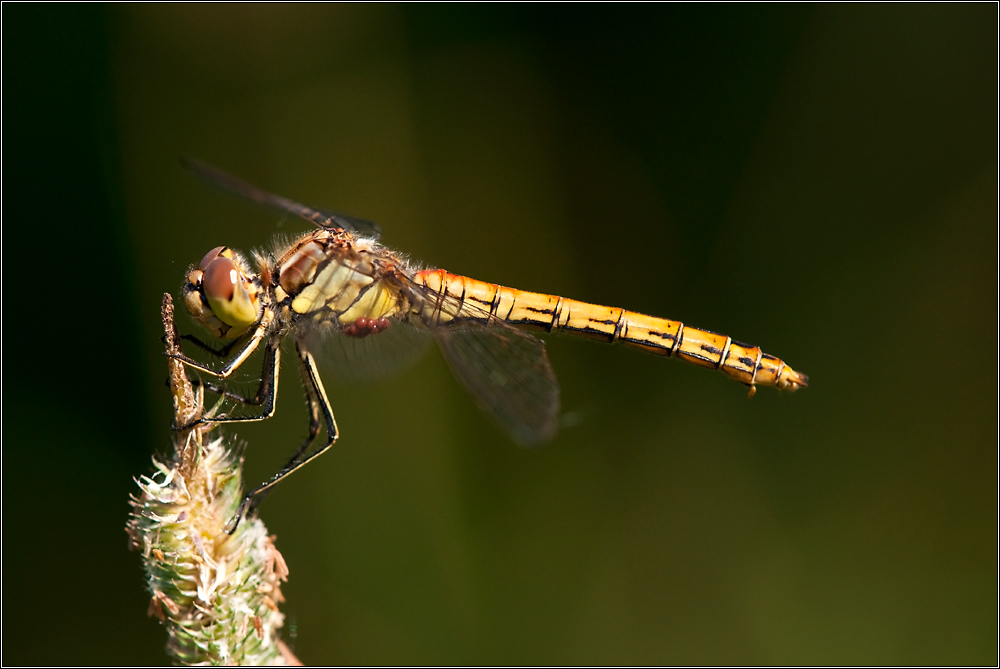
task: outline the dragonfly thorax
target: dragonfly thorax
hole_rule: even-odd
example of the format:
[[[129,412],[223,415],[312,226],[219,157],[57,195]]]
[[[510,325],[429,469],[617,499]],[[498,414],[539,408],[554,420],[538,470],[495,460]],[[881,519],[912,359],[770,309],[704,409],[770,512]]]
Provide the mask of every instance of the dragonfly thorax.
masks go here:
[[[400,261],[370,240],[358,239],[343,231],[318,230],[303,236],[277,255],[275,269],[277,276],[274,297],[281,321],[332,324],[349,336],[362,337],[385,330],[388,326],[388,319],[398,313],[403,305],[398,294],[398,282],[393,278]]]
[[[260,319],[262,310],[261,290],[242,256],[228,247],[220,246],[208,252],[196,268],[192,268],[188,273],[184,291],[185,305],[194,318],[217,337],[231,339],[237,338]]]

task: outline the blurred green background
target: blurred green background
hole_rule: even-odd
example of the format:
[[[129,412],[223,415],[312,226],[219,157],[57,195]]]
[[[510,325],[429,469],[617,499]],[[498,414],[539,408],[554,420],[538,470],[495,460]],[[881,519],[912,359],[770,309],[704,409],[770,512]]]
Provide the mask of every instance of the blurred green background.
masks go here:
[[[619,348],[558,337],[548,339],[571,425],[539,451],[516,449],[474,408],[435,351],[387,382],[330,389],[343,437],[336,449],[281,486],[260,509],[292,571],[286,594],[290,644],[306,663],[583,664],[993,664],[997,663],[997,5],[765,6],[49,6],[3,5],[4,424],[3,429],[3,662],[7,664],[163,664],[165,633],[147,614],[139,556],[126,550],[125,522],[133,476],[150,472],[150,454],[169,449],[169,404],[158,314],[163,291],[177,293],[186,267],[215,245],[265,246],[276,231],[295,234],[309,227],[207,189],[179,168],[179,156],[197,157],[280,194],[379,221],[387,243],[428,264],[494,282],[666,316],[760,345],[811,376],[812,386],[792,396],[763,388],[753,400],[721,374]],[[275,472],[306,431],[300,384],[288,367],[276,419],[243,429],[251,483]]]

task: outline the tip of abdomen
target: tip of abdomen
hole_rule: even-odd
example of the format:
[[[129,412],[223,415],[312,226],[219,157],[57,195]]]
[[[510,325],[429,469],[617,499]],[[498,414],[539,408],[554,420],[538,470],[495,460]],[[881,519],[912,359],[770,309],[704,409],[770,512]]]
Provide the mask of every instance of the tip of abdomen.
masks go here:
[[[775,385],[781,390],[792,391],[798,390],[799,388],[808,386],[808,376],[804,374],[795,371],[786,365],[782,371]]]

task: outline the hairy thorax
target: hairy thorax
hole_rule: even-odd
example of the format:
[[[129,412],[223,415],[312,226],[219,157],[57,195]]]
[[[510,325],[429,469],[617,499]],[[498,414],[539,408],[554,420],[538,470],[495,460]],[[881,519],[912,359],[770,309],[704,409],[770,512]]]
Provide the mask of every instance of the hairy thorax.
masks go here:
[[[399,298],[400,284],[396,279],[397,273],[406,270],[393,255],[372,241],[353,238],[349,235],[328,230],[319,230],[298,240],[278,255],[274,268],[275,297],[281,319],[289,323],[305,320],[318,324],[335,321],[341,328],[359,322],[375,321],[397,315],[406,301]]]

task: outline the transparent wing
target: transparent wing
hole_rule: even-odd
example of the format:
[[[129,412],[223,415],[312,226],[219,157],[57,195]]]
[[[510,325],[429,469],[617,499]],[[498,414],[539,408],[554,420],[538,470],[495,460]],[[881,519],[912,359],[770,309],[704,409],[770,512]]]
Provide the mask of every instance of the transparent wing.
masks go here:
[[[310,350],[317,352],[324,375],[341,382],[354,383],[381,379],[414,361],[426,349],[432,334],[455,377],[472,396],[480,408],[493,419],[512,440],[525,447],[549,441],[557,430],[560,406],[558,381],[552,368],[542,341],[509,325],[485,311],[450,297],[443,298],[421,285],[398,276],[410,301],[416,304],[429,303],[448,316],[446,324],[430,326],[417,321],[413,326],[399,318],[392,318],[393,325],[386,331],[360,339],[344,336],[335,325],[315,327],[304,334]]]
[[[558,427],[559,399],[559,385],[546,353],[544,343],[536,338],[509,326],[470,324],[438,327],[435,334],[444,358],[455,376],[472,396],[483,411],[493,418],[512,440],[523,446],[536,445],[550,440]]]
[[[513,441],[526,447],[548,441],[558,428],[559,386],[542,341],[512,326],[471,303],[465,303],[451,296],[443,296],[410,278],[407,271],[398,265],[395,273],[382,279],[396,284],[401,298],[409,307],[389,320],[394,324],[387,330],[359,340],[344,335],[335,323],[326,323],[304,334],[311,350],[322,351],[320,358],[332,377],[344,381],[370,380],[382,377],[415,359],[433,334],[446,362],[457,379],[473,397],[482,410],[494,419]]]
[[[525,446],[540,444],[550,439],[557,429],[559,408],[559,386],[542,341],[508,324],[472,303],[436,292],[414,281],[407,281],[402,289],[413,305],[414,314],[423,314],[423,325],[433,332],[445,360],[458,380],[474,398],[482,410],[494,419],[515,442]]]
[[[347,337],[334,327],[314,327],[304,334],[308,349],[316,355],[323,377],[342,384],[370,383],[381,380],[407,367],[418,359],[432,343],[433,338],[429,332],[416,328],[392,318],[393,324],[388,330],[362,339]]]
[[[381,234],[381,228],[374,222],[348,216],[327,210],[309,207],[283,197],[267,192],[222,171],[194,159],[182,158],[182,165],[207,182],[231,193],[269,207],[296,215],[323,228],[334,229],[345,229],[367,237],[378,238]]]

